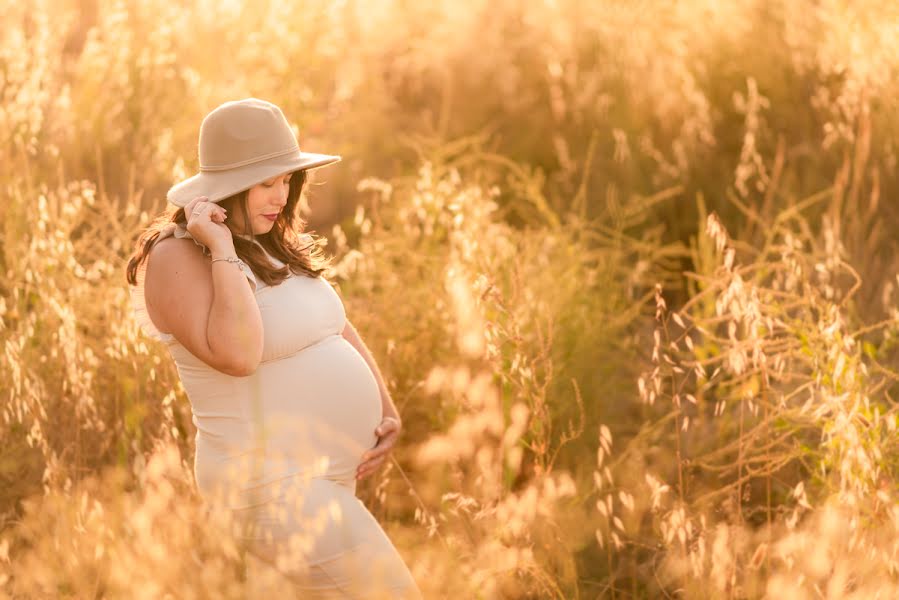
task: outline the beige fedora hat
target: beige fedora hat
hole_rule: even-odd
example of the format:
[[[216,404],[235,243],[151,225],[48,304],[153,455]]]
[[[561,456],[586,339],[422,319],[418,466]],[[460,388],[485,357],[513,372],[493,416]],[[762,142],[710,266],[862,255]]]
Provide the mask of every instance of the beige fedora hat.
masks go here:
[[[176,206],[183,207],[196,196],[206,196],[210,202],[217,202],[283,173],[320,167],[342,160],[340,156],[306,152],[301,151],[296,137],[280,108],[272,103],[252,97],[240,100],[225,102],[210,112],[203,120],[200,128],[198,150],[200,168],[199,173],[172,186],[167,193],[167,200]]]

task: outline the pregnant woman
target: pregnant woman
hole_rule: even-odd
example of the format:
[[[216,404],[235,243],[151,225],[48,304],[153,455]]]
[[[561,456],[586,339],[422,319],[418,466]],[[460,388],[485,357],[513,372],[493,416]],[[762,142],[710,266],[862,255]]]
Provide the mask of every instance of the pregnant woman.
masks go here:
[[[288,576],[300,598],[421,598],[420,593],[405,563],[381,527],[355,494],[357,481],[381,465],[399,434],[401,422],[372,356],[347,318],[341,299],[322,274],[328,263],[296,211],[308,170],[340,161],[339,156],[301,152],[295,135],[280,108],[268,102],[252,98],[224,103],[208,114],[201,124],[198,149],[200,172],[170,188],[166,199],[176,207],[158,219],[141,235],[127,272],[136,316],[145,333],[167,344],[191,404],[196,433],[195,477],[203,500],[234,511],[252,553]]]

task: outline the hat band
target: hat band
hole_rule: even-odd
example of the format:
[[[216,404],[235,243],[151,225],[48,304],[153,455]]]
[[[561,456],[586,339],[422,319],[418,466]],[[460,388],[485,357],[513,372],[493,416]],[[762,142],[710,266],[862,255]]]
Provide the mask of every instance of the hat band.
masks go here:
[[[253,157],[249,159],[223,165],[216,165],[200,166],[200,172],[215,171],[223,171],[263,161],[295,152],[299,152],[299,147],[295,144],[294,146],[285,150],[280,150],[275,152],[260,156]]]

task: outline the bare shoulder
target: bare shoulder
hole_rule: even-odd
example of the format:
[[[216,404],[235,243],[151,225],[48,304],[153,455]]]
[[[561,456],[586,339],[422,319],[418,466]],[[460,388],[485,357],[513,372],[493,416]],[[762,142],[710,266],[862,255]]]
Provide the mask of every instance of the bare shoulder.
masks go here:
[[[190,256],[203,257],[202,249],[191,239],[187,238],[179,238],[170,236],[156,242],[152,247],[150,251],[150,256],[160,256],[170,258],[177,257],[186,258]]]
[[[208,311],[212,296],[212,281],[211,268],[201,249],[193,240],[170,237],[159,241],[150,250],[147,261],[144,291],[148,310],[153,321],[159,324],[161,330],[168,332],[180,329],[177,321],[186,317],[196,309]],[[194,318],[199,315],[192,315],[188,318]]]
[[[171,281],[185,278],[192,279],[201,278],[204,273],[211,278],[210,271],[210,266],[200,247],[192,239],[168,237],[155,243],[149,253],[147,267],[147,280],[164,281]]]

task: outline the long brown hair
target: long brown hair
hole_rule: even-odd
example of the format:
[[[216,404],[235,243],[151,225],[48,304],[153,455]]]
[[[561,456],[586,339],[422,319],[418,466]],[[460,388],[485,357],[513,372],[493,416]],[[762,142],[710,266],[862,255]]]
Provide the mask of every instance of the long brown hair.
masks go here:
[[[324,256],[320,237],[304,233],[306,222],[296,211],[307,177],[306,170],[293,172],[290,180],[287,203],[270,231],[264,234],[252,236],[268,253],[283,262],[285,266],[279,268],[272,264],[255,242],[241,237],[229,219],[224,222],[231,231],[237,256],[243,260],[257,276],[270,286],[278,285],[291,274],[318,277],[329,267],[333,258]],[[126,273],[127,282],[132,286],[137,285],[137,273],[163,229],[173,223],[186,227],[187,221],[183,208],[169,206],[166,211],[153,220],[137,239],[134,252],[128,262]],[[251,222],[247,205],[249,190],[245,190],[221,200],[218,204],[233,214],[238,210],[242,210],[243,222],[248,228]],[[204,246],[203,251],[206,256],[210,255],[209,249]]]

